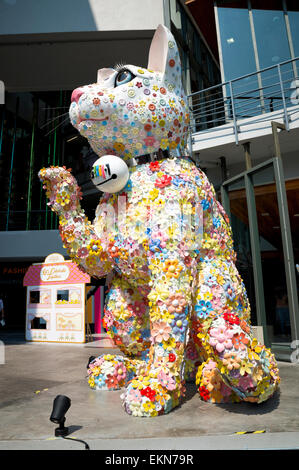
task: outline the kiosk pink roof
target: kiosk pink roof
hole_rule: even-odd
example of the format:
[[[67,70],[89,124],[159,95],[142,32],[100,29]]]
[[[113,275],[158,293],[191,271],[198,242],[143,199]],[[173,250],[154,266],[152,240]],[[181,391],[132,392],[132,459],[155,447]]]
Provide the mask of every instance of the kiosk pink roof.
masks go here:
[[[80,270],[76,264],[70,261],[65,261],[63,256],[59,254],[51,254],[45,259],[44,263],[31,265],[25,275],[23,282],[23,286],[52,285],[66,284],[90,283],[90,276]]]

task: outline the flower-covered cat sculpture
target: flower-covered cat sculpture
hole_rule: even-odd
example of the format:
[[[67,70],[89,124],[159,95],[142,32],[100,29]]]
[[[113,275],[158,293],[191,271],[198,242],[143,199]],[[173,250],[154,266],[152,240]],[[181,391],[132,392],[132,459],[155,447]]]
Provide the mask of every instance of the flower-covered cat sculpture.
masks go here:
[[[61,237],[70,256],[90,277],[109,277],[109,292],[106,300],[104,324],[109,334],[123,354],[98,356],[88,365],[89,385],[96,390],[114,390],[125,387],[121,397],[125,411],[135,416],[155,416],[167,413],[179,404],[184,394],[186,380],[195,379],[201,399],[214,403],[246,401],[261,403],[274,393],[280,380],[275,359],[271,351],[252,337],[250,323],[250,307],[243,282],[235,266],[236,260],[228,217],[216,198],[214,190],[204,173],[186,156],[185,150],[189,119],[185,93],[182,86],[179,53],[173,37],[166,27],[159,25],[150,48],[148,69],[127,65],[114,69],[99,69],[97,83],[74,89],[70,111],[71,122],[88,141],[99,157],[105,156],[105,165],[95,165],[98,178],[111,181],[108,155],[120,157],[129,166],[129,179],[124,188],[114,193],[105,192],[97,208],[94,223],[89,222],[80,206],[80,190],[72,174],[62,166],[41,169],[39,175],[47,191],[50,206],[59,216]],[[147,163],[138,162],[139,156],[152,155]]]

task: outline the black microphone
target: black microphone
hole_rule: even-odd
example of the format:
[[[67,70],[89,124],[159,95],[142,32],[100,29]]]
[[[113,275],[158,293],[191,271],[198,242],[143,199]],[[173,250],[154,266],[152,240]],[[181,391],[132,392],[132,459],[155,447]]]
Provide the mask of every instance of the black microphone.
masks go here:
[[[116,179],[117,178],[117,174],[112,174],[110,178],[106,180],[105,180],[102,182],[95,185],[97,186],[101,185],[113,179]]]

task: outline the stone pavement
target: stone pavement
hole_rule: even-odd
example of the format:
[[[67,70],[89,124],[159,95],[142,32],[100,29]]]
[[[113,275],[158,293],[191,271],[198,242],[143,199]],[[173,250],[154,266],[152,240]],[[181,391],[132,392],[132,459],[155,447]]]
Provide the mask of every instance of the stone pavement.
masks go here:
[[[299,364],[279,362],[282,381],[279,393],[266,402],[259,405],[247,403],[218,405],[202,402],[197,395],[195,385],[187,383],[187,394],[181,406],[167,415],[150,418],[138,418],[127,415],[123,409],[119,397],[121,391],[94,391],[89,388],[86,377],[86,366],[89,356],[110,352],[114,354],[117,350],[96,347],[91,343],[83,345],[40,343],[25,343],[22,338],[10,335],[1,335],[0,339],[5,343],[5,364],[0,365],[0,449],[83,449],[84,445],[72,440],[54,439],[54,430],[56,426],[49,419],[54,398],[60,393],[71,398],[72,404],[66,415],[66,425],[70,430],[70,437],[85,440],[92,449],[240,449],[299,448]],[[266,430],[263,434],[236,435],[235,432]]]

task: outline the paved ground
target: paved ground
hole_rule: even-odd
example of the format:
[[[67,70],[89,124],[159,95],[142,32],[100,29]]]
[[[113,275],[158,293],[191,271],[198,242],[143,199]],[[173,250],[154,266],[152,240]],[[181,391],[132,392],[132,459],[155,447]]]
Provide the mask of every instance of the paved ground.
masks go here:
[[[282,381],[280,392],[265,403],[258,405],[247,403],[238,404],[216,405],[202,402],[198,397],[194,385],[188,384],[186,398],[181,406],[167,415],[149,419],[132,417],[126,414],[121,406],[119,396],[121,392],[93,391],[88,386],[86,378],[86,364],[89,356],[115,350],[94,347],[90,344],[86,345],[66,345],[41,343],[26,343],[20,338],[8,336],[0,337],[5,343],[5,364],[0,365],[0,449],[34,448],[39,449],[61,449],[82,448],[82,444],[69,440],[53,439],[55,425],[48,419],[51,413],[53,400],[58,393],[71,397],[72,405],[66,416],[67,420],[66,425],[70,427],[71,437],[87,441],[91,448],[106,449],[181,449],[212,448],[216,449],[229,448],[299,448],[299,364],[279,363]],[[234,435],[235,432],[265,430],[265,434]]]

